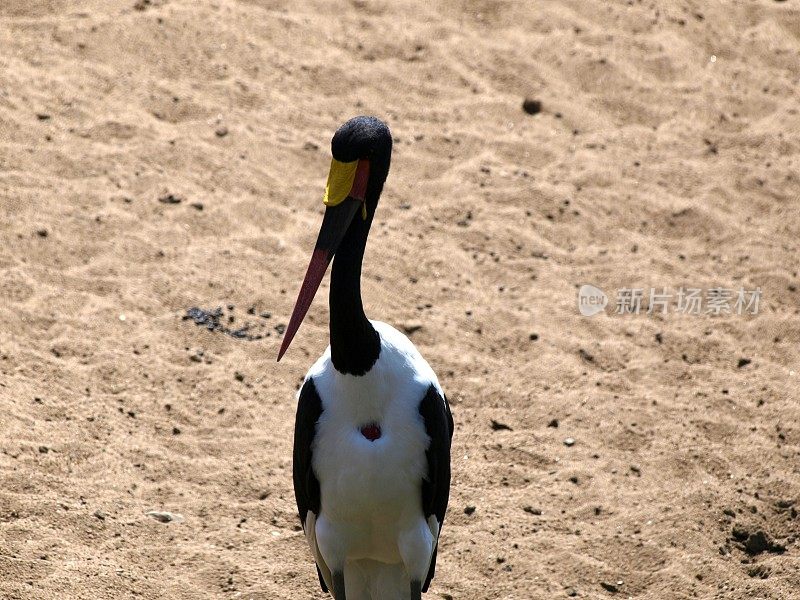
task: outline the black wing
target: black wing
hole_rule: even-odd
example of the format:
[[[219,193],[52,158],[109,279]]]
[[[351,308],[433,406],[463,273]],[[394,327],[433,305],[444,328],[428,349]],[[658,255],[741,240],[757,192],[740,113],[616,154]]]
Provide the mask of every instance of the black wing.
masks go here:
[[[448,402],[434,385],[430,385],[420,404],[419,411],[423,419],[427,434],[430,438],[430,445],[426,452],[428,474],[422,483],[422,504],[425,518],[435,515],[441,532],[449,498],[451,473],[450,468],[450,451],[454,425]],[[431,559],[428,575],[421,591],[426,592],[435,573],[435,567],[438,545],[438,540]]]
[[[304,384],[300,392],[295,423],[293,457],[293,479],[296,502],[301,523],[305,529],[307,513],[310,509],[315,515],[320,515],[320,486],[312,467],[312,445],[316,431],[316,426],[322,412],[322,402],[310,377]],[[321,587],[324,592],[329,592],[318,566],[317,569]]]

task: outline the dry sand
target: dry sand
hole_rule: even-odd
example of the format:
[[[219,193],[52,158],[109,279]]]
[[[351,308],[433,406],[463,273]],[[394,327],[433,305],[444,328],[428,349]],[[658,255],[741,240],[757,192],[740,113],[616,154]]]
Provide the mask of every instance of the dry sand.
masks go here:
[[[367,252],[364,293],[369,316],[414,330],[412,338],[440,375],[456,418],[451,504],[430,599],[647,598],[791,599],[800,597],[800,475],[798,205],[800,154],[800,12],[795,1],[647,2],[376,1],[2,0],[0,11],[0,595],[5,599],[85,599],[323,598],[294,512],[290,460],[295,388],[326,342],[327,309],[323,290],[283,363],[274,359],[319,224],[331,133],[347,118],[363,112],[387,119],[396,137],[393,165]],[[575,290],[588,281],[610,292],[625,287],[762,288],[759,315],[578,315]],[[265,337],[247,342],[181,319],[191,306],[216,308]],[[184,522],[162,523],[144,514],[154,509],[180,513]],[[523,112],[525,96],[542,101],[539,115]]]

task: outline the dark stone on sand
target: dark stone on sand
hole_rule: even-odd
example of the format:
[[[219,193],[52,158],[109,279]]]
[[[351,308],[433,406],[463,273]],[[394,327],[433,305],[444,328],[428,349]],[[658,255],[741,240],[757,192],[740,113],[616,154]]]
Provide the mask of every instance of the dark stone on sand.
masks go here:
[[[222,332],[226,333],[232,337],[239,339],[251,339],[252,336],[248,333],[249,329],[249,324],[234,330],[225,330]]]
[[[168,523],[174,521],[180,522],[183,521],[183,517],[177,513],[173,513],[166,511],[148,511],[146,515],[162,523]]]
[[[536,99],[526,98],[523,102],[522,107],[525,113],[532,115],[540,113],[542,109],[542,102]]]
[[[760,530],[754,533],[751,533],[745,542],[744,547],[745,551],[752,556],[765,552],[775,553],[780,554],[786,551],[785,546],[775,543],[769,538],[765,532]]]
[[[233,329],[226,327],[223,323],[224,313],[222,308],[218,307],[213,310],[207,310],[196,307],[193,307],[188,309],[185,315],[183,316],[183,320],[192,320],[196,325],[204,327],[210,331],[218,331],[236,339],[251,341],[261,340],[265,335],[262,333],[251,333],[251,324],[247,323],[238,329]],[[228,310],[233,310],[232,305]]]
[[[742,542],[748,538],[749,532],[744,528],[739,526],[735,526],[732,530],[732,537],[734,540]]]
[[[513,431],[513,429],[508,425],[504,423],[491,419],[491,427],[493,431],[497,431],[504,430]]]
[[[183,320],[192,319],[196,325],[204,326],[210,330],[213,331],[221,328],[220,318],[224,315],[221,306],[212,311],[208,311],[197,307],[193,307],[188,309],[186,314],[183,318]]]
[[[401,327],[406,335],[411,335],[419,331],[423,328],[422,324],[417,322],[410,322],[402,325]]]
[[[180,204],[183,200],[181,197],[171,193],[167,193],[159,197],[158,200],[160,203],[167,204]]]
[[[753,556],[766,552],[781,554],[786,551],[786,547],[773,541],[765,531],[759,530],[752,532],[743,526],[737,525],[732,528],[731,535],[732,540],[738,542],[740,546],[748,555]]]

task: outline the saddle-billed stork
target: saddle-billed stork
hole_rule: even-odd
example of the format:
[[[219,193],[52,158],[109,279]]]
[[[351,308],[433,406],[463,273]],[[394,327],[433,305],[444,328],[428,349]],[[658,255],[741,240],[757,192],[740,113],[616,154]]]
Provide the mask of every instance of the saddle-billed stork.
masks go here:
[[[369,320],[364,313],[360,289],[361,266],[369,231],[390,165],[392,138],[388,127],[376,117],[359,116],[344,123],[331,139],[332,160],[324,198],[325,213],[313,254],[278,355],[282,358],[307,312],[331,260],[329,347],[310,369],[298,394],[293,453],[293,482],[300,519],[316,564],[322,591],[332,590],[335,600],[420,600],[434,575],[438,542],[448,502],[450,482],[450,453],[453,423],[449,405],[433,370],[406,336],[386,323]]]

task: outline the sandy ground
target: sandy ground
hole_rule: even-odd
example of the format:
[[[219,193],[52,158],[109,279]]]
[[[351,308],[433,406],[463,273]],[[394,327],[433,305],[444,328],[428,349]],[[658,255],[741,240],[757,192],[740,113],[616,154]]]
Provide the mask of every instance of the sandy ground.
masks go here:
[[[375,114],[388,121],[395,135],[393,166],[368,248],[363,292],[369,315],[405,328],[439,374],[455,413],[454,482],[431,598],[480,599],[649,598],[781,599],[800,598],[800,345],[798,242],[800,234],[800,13],[795,2],[749,1],[372,1],[2,0],[0,18],[0,597],[10,599],[323,599],[299,528],[292,494],[290,455],[296,386],[326,343],[327,313],[324,289],[284,361],[274,360],[319,225],[331,134],[355,113]],[[576,289],[585,282],[612,292],[625,287],[762,289],[758,315],[616,315],[580,316]],[[182,317],[192,307],[222,308],[232,330],[250,324],[251,341],[205,329]],[[183,522],[161,523],[145,514],[154,509],[181,514]],[[526,96],[542,102],[538,115],[521,110]]]

